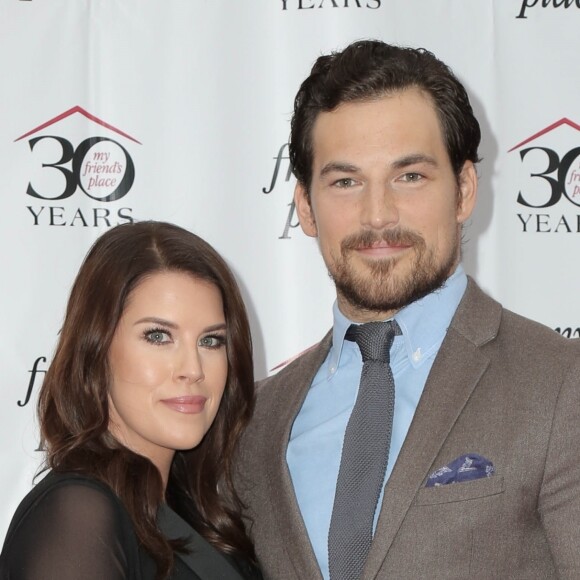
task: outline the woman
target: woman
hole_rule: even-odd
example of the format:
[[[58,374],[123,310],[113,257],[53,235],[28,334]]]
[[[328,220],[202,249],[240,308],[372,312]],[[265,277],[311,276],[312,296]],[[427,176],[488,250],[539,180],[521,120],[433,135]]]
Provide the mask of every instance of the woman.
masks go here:
[[[0,558],[1,579],[113,580],[122,578],[225,579],[259,578],[252,546],[243,528],[238,500],[231,484],[231,461],[236,443],[253,410],[253,380],[251,340],[246,312],[233,275],[216,251],[200,238],[174,225],[154,221],[117,226],[100,237],[90,250],[73,285],[57,349],[39,395],[38,412],[49,474],[24,498],[11,523]]]

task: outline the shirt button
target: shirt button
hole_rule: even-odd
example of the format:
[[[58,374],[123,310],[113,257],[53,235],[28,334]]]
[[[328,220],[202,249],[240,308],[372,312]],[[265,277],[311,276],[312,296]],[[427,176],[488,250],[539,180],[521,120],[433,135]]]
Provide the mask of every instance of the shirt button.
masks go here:
[[[420,361],[422,357],[421,350],[419,347],[413,354],[412,357],[414,362],[418,362]]]

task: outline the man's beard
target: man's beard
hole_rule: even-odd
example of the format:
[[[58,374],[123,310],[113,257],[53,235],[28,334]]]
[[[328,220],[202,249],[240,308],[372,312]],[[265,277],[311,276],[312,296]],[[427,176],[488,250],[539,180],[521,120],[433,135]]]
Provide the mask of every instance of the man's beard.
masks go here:
[[[342,241],[340,259],[335,258],[329,268],[329,273],[336,286],[338,294],[342,295],[350,305],[360,310],[379,312],[396,311],[439,289],[451,274],[458,259],[459,248],[458,239],[452,245],[452,250],[445,256],[438,260],[433,250],[428,248],[422,236],[411,231],[398,228],[385,230],[381,233],[366,231],[349,236]],[[407,273],[395,274],[397,263],[402,259],[409,260],[406,256],[402,258],[370,259],[365,262],[369,272],[355,272],[351,263],[352,253],[363,247],[368,247],[382,241],[390,245],[406,245],[415,253],[410,264],[405,266]]]

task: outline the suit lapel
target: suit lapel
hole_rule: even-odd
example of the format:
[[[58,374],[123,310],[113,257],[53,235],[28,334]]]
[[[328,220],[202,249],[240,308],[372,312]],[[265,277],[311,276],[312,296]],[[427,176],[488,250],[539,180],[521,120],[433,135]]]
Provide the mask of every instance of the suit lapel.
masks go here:
[[[384,560],[402,522],[417,492],[432,469],[433,464],[448,435],[490,362],[479,347],[496,336],[501,315],[501,306],[483,294],[470,279],[466,293],[459,307],[433,365],[408,433],[385,490],[384,497],[374,539],[365,569],[364,579],[375,578]]]
[[[299,509],[286,460],[287,447],[293,423],[303,403],[315,375],[327,356],[333,335],[329,332],[318,346],[304,355],[288,368],[282,370],[274,380],[281,382],[276,392],[278,397],[277,406],[272,413],[269,454],[266,459],[265,464],[268,474],[271,504],[277,512],[277,520],[280,533],[285,541],[285,548],[299,578],[307,578],[311,580],[323,580]]]

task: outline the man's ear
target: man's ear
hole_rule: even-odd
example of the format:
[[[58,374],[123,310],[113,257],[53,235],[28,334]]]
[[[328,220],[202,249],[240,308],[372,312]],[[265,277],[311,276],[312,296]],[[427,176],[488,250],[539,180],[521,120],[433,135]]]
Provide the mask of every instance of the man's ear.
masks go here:
[[[313,237],[317,237],[318,233],[309,195],[306,190],[305,186],[299,182],[297,182],[294,192],[294,201],[300,224],[303,231],[307,236]]]
[[[472,214],[477,199],[478,181],[476,170],[474,164],[468,160],[464,164],[459,176],[458,183],[459,192],[458,192],[457,215],[457,222],[462,225]]]

